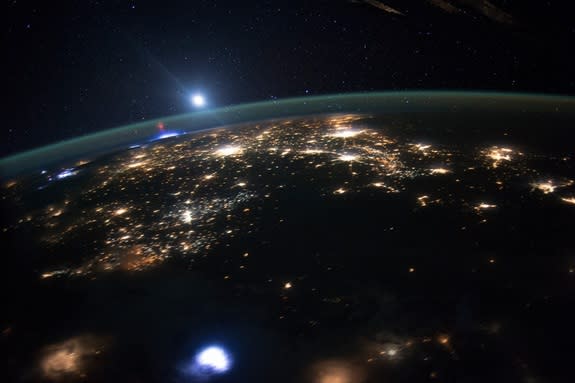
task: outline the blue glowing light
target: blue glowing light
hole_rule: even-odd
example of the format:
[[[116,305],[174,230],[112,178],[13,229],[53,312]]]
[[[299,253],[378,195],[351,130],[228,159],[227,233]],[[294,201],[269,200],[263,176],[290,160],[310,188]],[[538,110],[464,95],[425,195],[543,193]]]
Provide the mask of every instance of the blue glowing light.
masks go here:
[[[198,378],[204,379],[214,375],[222,374],[226,372],[231,368],[232,362],[231,356],[224,348],[215,345],[211,345],[199,351],[195,356],[191,364],[185,369],[187,373]]]
[[[160,134],[151,140],[152,141],[160,140],[172,137],[174,137],[178,136],[182,133],[176,132],[167,132]]]
[[[76,170],[72,169],[66,169],[58,174],[56,175],[57,179],[63,179],[72,176],[76,175],[78,173]]]
[[[222,348],[215,346],[210,346],[201,351],[196,357],[195,361],[200,368],[215,372],[216,373],[222,373],[228,371],[230,367],[230,359],[226,351]]]

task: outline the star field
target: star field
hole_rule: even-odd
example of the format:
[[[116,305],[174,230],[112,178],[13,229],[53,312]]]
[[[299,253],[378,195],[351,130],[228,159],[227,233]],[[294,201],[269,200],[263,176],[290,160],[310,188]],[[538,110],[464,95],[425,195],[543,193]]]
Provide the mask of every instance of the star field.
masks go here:
[[[453,10],[444,2],[343,1],[273,3],[271,2],[243,3],[221,1],[169,2],[162,6],[146,1],[113,2],[109,1],[64,2],[56,6],[43,2],[9,1],[4,6],[8,22],[3,26],[6,57],[2,64],[6,76],[5,121],[1,151],[4,155],[120,125],[190,111],[189,94],[200,88],[210,94],[210,104],[215,106],[286,97],[358,91],[449,88],[454,89],[487,89],[571,94],[573,89],[573,61],[568,48],[575,32],[562,5],[549,3],[495,2],[498,12],[511,15],[513,23],[500,22],[492,13],[483,14],[475,1],[451,1]],[[389,13],[381,4],[401,11]]]

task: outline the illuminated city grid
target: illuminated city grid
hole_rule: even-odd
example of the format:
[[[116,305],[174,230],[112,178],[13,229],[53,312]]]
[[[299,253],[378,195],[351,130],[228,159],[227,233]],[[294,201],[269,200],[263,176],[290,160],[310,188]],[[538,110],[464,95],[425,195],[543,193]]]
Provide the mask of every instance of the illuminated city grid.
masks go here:
[[[257,230],[257,216],[254,211],[266,200],[279,205],[278,191],[296,187],[303,174],[306,182],[317,190],[318,195],[327,198],[344,198],[355,193],[410,193],[409,186],[416,179],[438,179],[440,183],[413,197],[414,208],[427,208],[443,206],[458,207],[477,215],[478,222],[487,222],[485,215],[501,208],[494,199],[497,191],[505,191],[509,184],[520,180],[527,193],[538,193],[544,198],[557,193],[557,201],[567,206],[575,204],[573,180],[561,178],[554,179],[528,166],[531,155],[510,147],[491,146],[477,149],[471,156],[434,142],[411,142],[389,135],[385,126],[375,129],[361,122],[367,116],[341,115],[335,117],[263,123],[210,131],[136,147],[105,162],[65,168],[55,172],[43,172],[47,183],[39,187],[38,193],[58,182],[73,182],[85,172],[89,174],[81,189],[71,188],[61,199],[38,211],[31,211],[3,230],[8,233],[27,224],[42,229],[45,246],[62,246],[74,238],[93,238],[84,244],[86,250],[76,266],[68,265],[41,272],[42,278],[66,275],[84,276],[114,270],[139,271],[151,268],[174,256],[193,258],[207,256],[214,247],[228,242],[238,235],[249,235]],[[449,188],[459,184],[468,194],[458,195]],[[5,184],[6,190],[13,189],[19,181],[13,180]]]

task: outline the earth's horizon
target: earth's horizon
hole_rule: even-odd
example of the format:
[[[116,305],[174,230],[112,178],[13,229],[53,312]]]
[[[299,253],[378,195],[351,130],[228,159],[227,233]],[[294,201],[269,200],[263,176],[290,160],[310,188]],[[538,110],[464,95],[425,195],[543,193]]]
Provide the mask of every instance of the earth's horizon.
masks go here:
[[[124,149],[130,145],[141,144],[172,135],[191,134],[206,130],[218,128],[231,128],[235,125],[286,118],[343,113],[356,113],[360,114],[381,113],[447,112],[459,109],[466,111],[482,111],[490,109],[501,103],[500,107],[513,111],[519,110],[525,113],[548,113],[552,111],[560,111],[566,118],[570,118],[575,108],[575,96],[526,93],[499,92],[495,91],[429,90],[421,91],[408,90],[402,91],[366,92],[322,95],[269,100],[226,106],[183,114],[162,117],[121,126],[49,144],[0,157],[0,175],[5,178],[24,174],[33,170],[40,162],[45,166],[56,166],[66,161],[71,162],[85,156],[93,158],[116,151]]]
[[[2,359],[4,382],[113,382],[235,382],[240,381],[330,383],[413,382],[570,382],[575,375],[571,371],[575,294],[575,247],[571,238],[575,208],[575,168],[571,137],[575,111],[575,99],[560,97],[448,93],[324,96],[235,107],[142,123],[75,139],[2,159],[2,243],[6,244],[0,276],[4,313],[0,321],[0,341],[8,355]]]

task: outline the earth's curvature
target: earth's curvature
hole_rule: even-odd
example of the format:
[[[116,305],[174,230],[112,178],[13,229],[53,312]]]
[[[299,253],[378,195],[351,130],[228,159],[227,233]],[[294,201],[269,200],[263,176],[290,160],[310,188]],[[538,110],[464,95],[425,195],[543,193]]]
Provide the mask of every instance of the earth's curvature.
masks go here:
[[[254,381],[339,383],[419,381],[458,382],[571,381],[570,360],[575,286],[575,248],[572,237],[575,214],[575,177],[571,133],[575,117],[574,98],[483,93],[409,93],[342,95],[254,104],[171,118],[121,128],[3,159],[2,285],[3,306],[1,343],[8,354],[3,371],[13,381]]]

